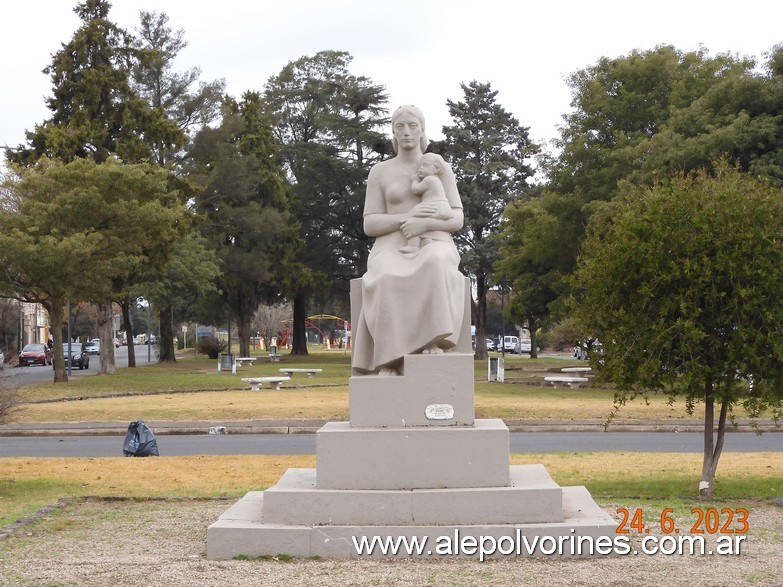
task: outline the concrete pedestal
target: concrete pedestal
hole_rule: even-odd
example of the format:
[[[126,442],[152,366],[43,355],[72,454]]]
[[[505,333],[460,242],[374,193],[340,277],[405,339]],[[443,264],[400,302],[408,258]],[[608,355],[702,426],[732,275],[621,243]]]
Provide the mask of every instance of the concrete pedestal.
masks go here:
[[[319,489],[397,489],[507,486],[509,481],[509,432],[502,420],[477,420],[473,427],[367,428],[351,428],[347,422],[329,422],[316,433],[317,462],[317,485]]]
[[[425,355],[411,355],[405,358],[403,375],[399,376],[352,376],[349,380],[349,406],[351,427],[363,428],[370,427],[392,428],[413,427],[472,426],[474,422],[474,405],[473,354],[452,352],[437,356]]]

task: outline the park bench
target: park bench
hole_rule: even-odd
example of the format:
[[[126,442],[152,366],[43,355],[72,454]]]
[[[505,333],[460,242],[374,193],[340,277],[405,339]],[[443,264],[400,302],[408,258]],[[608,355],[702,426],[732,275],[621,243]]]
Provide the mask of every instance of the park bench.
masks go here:
[[[251,384],[251,390],[260,390],[263,384],[264,383],[268,383],[273,384],[275,389],[278,390],[281,388],[281,383],[285,381],[289,381],[291,377],[254,377],[252,378],[242,378],[241,381]]]
[[[238,367],[241,367],[244,363],[248,363],[251,366],[253,366],[254,361],[258,360],[258,357],[238,357],[234,359]]]
[[[566,384],[568,387],[577,388],[583,383],[588,381],[588,378],[584,377],[566,376],[549,376],[544,378],[546,382],[552,383],[556,388],[560,382],[561,383]]]
[[[307,373],[308,377],[312,377],[316,374],[322,372],[322,369],[306,368],[280,368],[279,371],[288,375],[291,376],[296,373]]]
[[[269,356],[270,362],[280,362],[282,355],[280,354],[273,353],[269,353]]]
[[[562,368],[561,371],[565,373],[588,373],[592,371],[592,367],[565,367],[567,368]]]

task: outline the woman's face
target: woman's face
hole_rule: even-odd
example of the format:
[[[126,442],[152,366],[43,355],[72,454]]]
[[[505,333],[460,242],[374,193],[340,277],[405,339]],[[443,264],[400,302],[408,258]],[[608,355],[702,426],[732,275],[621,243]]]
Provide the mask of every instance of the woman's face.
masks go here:
[[[418,119],[410,113],[404,112],[397,117],[393,124],[393,133],[400,149],[412,149],[419,146],[423,131],[420,123]]]

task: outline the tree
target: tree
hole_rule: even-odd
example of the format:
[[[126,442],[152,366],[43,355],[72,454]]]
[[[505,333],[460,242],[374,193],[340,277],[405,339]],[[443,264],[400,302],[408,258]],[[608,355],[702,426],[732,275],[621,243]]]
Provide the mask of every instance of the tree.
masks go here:
[[[593,365],[618,386],[616,407],[651,390],[683,395],[690,414],[698,401],[704,402],[704,453],[700,495],[713,496],[714,479],[723,446],[728,414],[741,402],[754,417],[769,407],[777,420],[783,405],[783,276],[783,239],[783,190],[723,164],[717,165],[715,177],[704,172],[680,176],[647,189],[631,189],[593,216],[574,279],[575,295],[574,316],[586,327],[596,332],[603,344],[603,354]],[[715,407],[720,411],[715,425]]]
[[[151,159],[149,143],[181,146],[184,136],[176,125],[166,119],[161,110],[152,107],[131,88],[129,79],[133,53],[131,36],[107,19],[111,4],[106,0],[84,0],[74,10],[83,23],[71,39],[53,57],[52,63],[44,71],[52,80],[53,94],[46,103],[53,116],[27,133],[28,145],[6,150],[7,159],[13,163],[30,166],[41,157],[58,158],[66,162],[79,158],[90,158],[101,163],[114,154],[126,162],[138,162]]]
[[[500,257],[495,263],[496,279],[510,283],[513,296],[507,308],[508,318],[519,324],[523,324],[529,329],[531,337],[531,357],[537,357],[536,331],[548,324],[551,317],[558,314],[557,303],[562,292],[562,278],[558,270],[563,264],[562,258],[564,247],[550,247],[551,234],[559,228],[544,208],[542,200],[537,198],[529,201],[511,203],[507,206],[499,243]],[[569,239],[571,235],[561,234],[562,241]]]
[[[645,187],[680,172],[712,167],[712,162],[727,155],[745,170],[780,183],[783,174],[783,75],[778,64],[783,48],[773,48],[765,71],[757,71],[755,60],[724,54],[710,56],[705,48],[685,54],[668,45],[645,51],[635,51],[617,58],[600,58],[596,64],[572,74],[567,80],[572,92],[572,112],[564,116],[557,156],[546,159],[544,167],[548,181],[535,214],[517,217],[520,222],[513,230],[519,234],[537,231],[527,220],[546,223],[550,230],[537,232],[541,248],[559,251],[546,271],[561,282],[551,284],[562,297],[568,294],[568,277],[574,270],[578,252],[584,237],[584,227],[595,210],[618,195],[622,181]],[[531,257],[528,266],[539,262]]]
[[[174,122],[180,131],[190,136],[219,117],[221,104],[225,89],[225,80],[221,79],[210,82],[198,82],[202,71],[195,67],[182,72],[173,71],[174,62],[180,51],[188,46],[182,29],[174,30],[169,26],[169,17],[164,13],[140,11],[140,23],[133,45],[135,49],[131,85],[150,107],[163,113],[167,120]],[[183,155],[176,150],[178,146],[153,135],[148,140],[155,161],[159,166],[170,167],[178,163]]]
[[[199,68],[192,68],[180,73],[174,70],[174,62],[180,51],[187,46],[183,29],[173,30],[169,25],[169,17],[164,13],[140,11],[140,24],[134,44],[134,57],[131,85],[152,109],[162,112],[166,119],[173,122],[186,138],[191,138],[203,127],[218,118],[226,81],[199,82],[201,72]],[[180,317],[190,306],[179,303],[186,294],[203,293],[211,287],[215,259],[209,256],[211,252],[200,246],[201,241],[193,233],[187,241],[196,244],[196,248],[185,252],[180,246],[174,252],[175,257],[164,269],[156,268],[151,272],[163,281],[158,284],[150,283],[150,275],[132,276],[126,287],[139,290],[142,298],[151,295],[159,314],[161,329],[158,344],[160,361],[175,361],[173,322],[176,314]],[[147,140],[156,164],[180,172],[187,153],[181,149],[182,144],[172,144],[152,134]],[[180,273],[181,281],[173,280],[172,272],[179,273],[183,254],[192,262],[191,270],[199,266],[204,272],[204,281],[197,283],[192,282],[193,273]],[[194,194],[186,180],[179,180],[191,198]],[[129,364],[135,365],[135,354],[132,345],[129,349]],[[197,259],[196,252],[208,255]],[[121,302],[127,296],[123,290]]]
[[[166,84],[167,60],[172,55],[155,53],[161,46],[146,47],[108,19],[111,3],[105,0],[84,0],[74,10],[83,22],[72,38],[53,58],[52,64],[43,71],[51,76],[53,93],[46,103],[53,116],[27,134],[28,146],[7,151],[7,158],[18,165],[31,166],[41,157],[57,158],[65,162],[87,157],[101,164],[113,156],[128,164],[157,159],[162,164],[163,156],[175,152],[184,144],[185,134],[180,122],[169,118],[167,108],[176,111],[184,97],[180,94],[172,98],[173,89]],[[118,299],[126,319],[130,303],[124,290],[134,279],[130,273],[115,275],[112,289],[105,299],[92,298],[98,306],[99,335],[101,339],[101,372],[114,371],[111,337],[112,298]],[[145,256],[152,258],[165,256],[167,245],[150,240]],[[151,93],[149,87],[140,82],[137,88],[148,93],[141,95],[131,83],[132,69],[147,83],[157,82],[158,94]],[[150,34],[167,30],[163,19],[155,30],[151,24],[144,30]],[[153,70],[153,53],[157,58],[157,80],[149,72]],[[129,366],[135,366],[134,350],[129,346]],[[162,250],[153,251],[155,246],[163,246]],[[171,48],[162,41],[162,49]]]
[[[21,308],[18,301],[10,298],[0,298],[0,350],[4,351],[5,357],[10,357],[20,350],[19,345],[19,337]]]
[[[67,164],[42,159],[33,168],[21,169],[7,180],[4,205],[0,207],[0,239],[2,266],[7,267],[2,286],[19,299],[42,304],[48,312],[55,345],[55,381],[67,381],[62,354],[63,308],[69,300],[105,300],[110,297],[115,281],[147,264],[164,262],[166,250],[176,241],[186,218],[186,212],[177,192],[171,189],[168,172],[145,164],[121,165],[111,158],[100,165],[90,159],[77,159]],[[104,355],[102,348],[101,372],[113,372],[113,354]],[[109,345],[112,337],[110,333],[101,337]]]
[[[448,158],[454,169],[465,215],[465,226],[455,237],[461,254],[463,269],[472,276],[476,287],[476,299],[472,301],[473,322],[476,326],[476,357],[486,359],[486,294],[493,277],[493,264],[499,256],[497,243],[489,238],[498,229],[503,210],[508,203],[523,196],[528,187],[527,182],[534,172],[526,161],[538,151],[538,147],[529,139],[527,127],[522,127],[516,119],[496,102],[498,92],[492,90],[490,84],[473,81],[468,84],[460,84],[464,94],[463,102],[446,101],[454,124],[443,128],[444,141],[434,147]]]
[[[237,322],[241,355],[248,356],[251,321],[260,302],[278,300],[288,274],[296,273],[299,267],[293,259],[299,251],[299,228],[290,212],[290,189],[277,159],[276,145],[270,125],[261,113],[259,95],[247,92],[240,103],[227,102],[221,126],[217,129],[205,128],[198,135],[192,154],[205,189],[196,199],[196,209],[207,218],[200,227],[218,257],[222,273],[220,286],[233,318]]]
[[[271,344],[272,338],[277,336],[283,329],[283,325],[285,321],[289,320],[292,315],[292,309],[290,304],[284,303],[272,304],[274,305],[262,304],[256,311],[252,325],[252,328],[263,338],[266,348],[269,349]]]
[[[206,295],[217,293],[217,283],[222,275],[219,261],[215,252],[198,230],[194,228],[186,232],[174,245],[166,262],[162,267],[145,272],[148,281],[134,286],[139,296],[146,296],[158,313],[160,332],[158,344],[160,362],[175,362],[174,343],[174,316],[187,319],[191,316],[191,309],[198,299]]]
[[[293,185],[296,213],[305,245],[298,258],[305,269],[290,279],[288,293],[294,304],[292,354],[307,354],[305,331],[308,301],[315,290],[329,291],[347,299],[350,279],[365,273],[370,240],[363,232],[363,202],[367,175],[371,166],[392,151],[380,128],[387,123],[385,106],[386,98],[384,87],[372,84],[369,78],[351,75],[348,70],[352,57],[346,52],[322,51],[311,57],[303,57],[286,65],[281,72],[266,83],[264,95],[265,108],[273,120],[275,135],[281,145],[280,152]]]

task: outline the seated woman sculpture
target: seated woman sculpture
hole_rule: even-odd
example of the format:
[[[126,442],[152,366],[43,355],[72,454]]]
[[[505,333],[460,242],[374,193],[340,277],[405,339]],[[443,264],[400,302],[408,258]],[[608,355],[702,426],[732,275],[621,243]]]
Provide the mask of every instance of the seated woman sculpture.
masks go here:
[[[364,229],[367,235],[376,238],[368,259],[368,269],[362,280],[362,306],[358,323],[353,325],[353,341],[352,362],[355,373],[398,375],[404,355],[417,353],[434,354],[451,350],[457,343],[465,316],[465,279],[458,269],[460,258],[451,234],[464,226],[463,210],[452,168],[446,163],[439,174],[452,212],[451,218],[444,218],[436,203],[424,201],[412,191],[411,177],[419,168],[421,158],[428,144],[423,115],[415,106],[401,106],[392,115],[393,145],[398,155],[373,166],[368,177],[364,214]],[[427,245],[412,252],[402,252],[411,237],[427,238]]]

